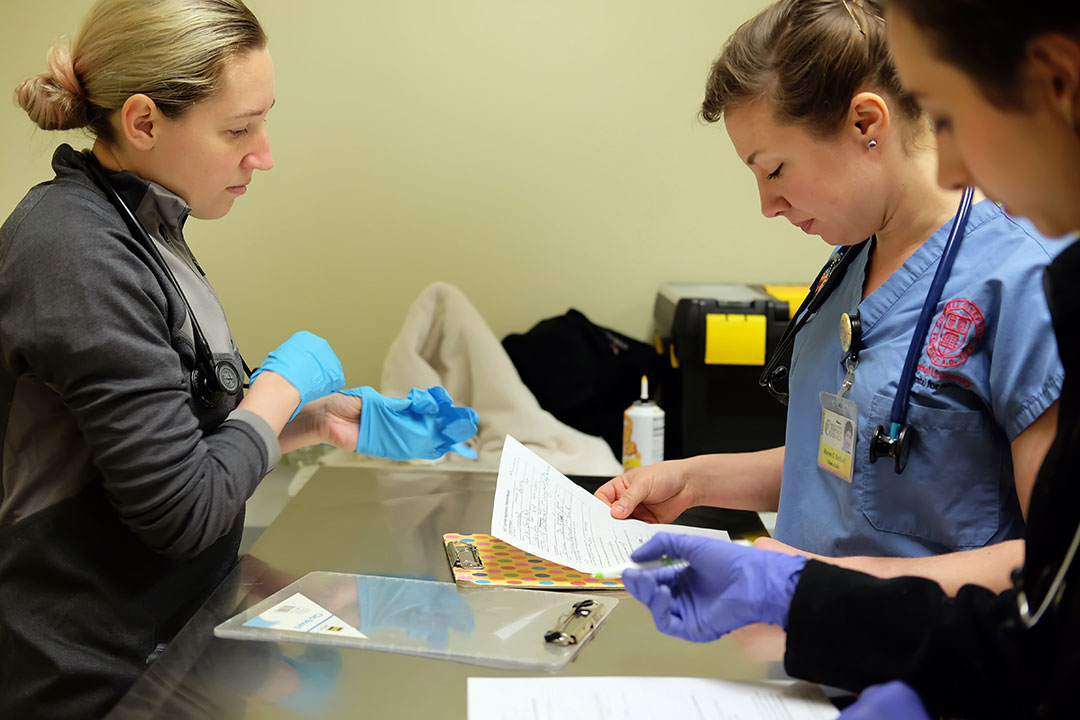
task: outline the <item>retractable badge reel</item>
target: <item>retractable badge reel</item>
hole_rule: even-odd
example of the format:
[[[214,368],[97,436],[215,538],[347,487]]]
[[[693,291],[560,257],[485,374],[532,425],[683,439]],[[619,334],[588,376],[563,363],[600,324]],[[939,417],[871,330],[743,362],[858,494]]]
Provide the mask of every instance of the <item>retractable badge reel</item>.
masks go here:
[[[854,372],[858,365],[858,353],[861,347],[861,323],[858,311],[851,315],[845,313],[841,316],[840,331],[840,342],[843,353],[842,362],[845,369],[845,377],[837,394],[821,391],[822,420],[818,459],[818,466],[845,481],[851,483],[858,435],[858,406],[849,396],[854,382]]]

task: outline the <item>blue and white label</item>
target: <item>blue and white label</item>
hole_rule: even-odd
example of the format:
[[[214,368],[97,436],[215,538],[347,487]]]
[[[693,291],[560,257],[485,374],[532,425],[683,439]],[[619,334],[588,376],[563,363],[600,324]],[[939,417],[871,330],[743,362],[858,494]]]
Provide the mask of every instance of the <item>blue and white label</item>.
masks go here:
[[[300,593],[297,593],[243,624],[248,627],[254,627],[366,639],[367,636]]]

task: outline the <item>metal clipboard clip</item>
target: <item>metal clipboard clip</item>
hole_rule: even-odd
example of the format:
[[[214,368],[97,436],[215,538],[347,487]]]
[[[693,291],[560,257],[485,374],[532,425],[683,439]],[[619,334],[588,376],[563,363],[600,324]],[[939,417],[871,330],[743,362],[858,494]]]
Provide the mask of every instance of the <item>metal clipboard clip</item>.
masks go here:
[[[483,569],[483,564],[478,551],[474,544],[460,541],[447,541],[445,548],[449,563],[453,567],[473,570],[478,569]]]
[[[593,600],[587,599],[574,604],[571,611],[561,617],[556,627],[546,632],[544,638],[547,643],[562,646],[583,644],[604,618],[606,611],[604,605]]]

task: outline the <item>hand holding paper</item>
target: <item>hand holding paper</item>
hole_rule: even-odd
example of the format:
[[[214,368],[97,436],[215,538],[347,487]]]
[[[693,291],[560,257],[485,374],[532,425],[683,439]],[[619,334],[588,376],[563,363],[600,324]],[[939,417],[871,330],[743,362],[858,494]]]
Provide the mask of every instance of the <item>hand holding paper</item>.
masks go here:
[[[655,534],[667,530],[728,540],[727,532],[682,526],[649,524],[636,520],[618,520],[611,517],[609,507],[602,501],[575,484],[512,437],[507,435],[501,459],[492,518],[492,535],[523,550],[590,575],[627,562],[632,552]]]

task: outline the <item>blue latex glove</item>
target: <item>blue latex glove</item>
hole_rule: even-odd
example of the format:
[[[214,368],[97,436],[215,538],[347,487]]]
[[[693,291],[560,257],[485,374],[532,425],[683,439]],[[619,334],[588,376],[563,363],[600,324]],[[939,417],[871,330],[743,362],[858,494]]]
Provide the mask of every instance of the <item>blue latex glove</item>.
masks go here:
[[[300,403],[289,418],[291,421],[306,403],[339,390],[344,386],[344,373],[340,361],[328,343],[320,337],[306,331],[301,331],[294,334],[270,353],[262,364],[251,376],[252,383],[263,371],[273,371],[287,380],[300,393]]]
[[[342,390],[344,394],[362,398],[361,418],[356,452],[395,460],[436,459],[451,451],[472,459],[478,458],[476,452],[463,443],[477,433],[478,416],[472,408],[454,406],[451,398],[444,388],[437,386],[422,390],[414,387],[406,398],[390,398],[383,396],[369,386]]]
[[[901,681],[897,680],[865,688],[857,701],[845,709],[839,716],[840,720],[930,720],[923,704],[913,689]]]
[[[311,645],[307,647],[300,656],[293,658],[283,655],[282,660],[294,668],[299,678],[299,688],[281,700],[277,704],[299,714],[310,714],[323,709],[333,696],[341,674],[343,662],[337,649]]]
[[[476,629],[473,610],[455,584],[435,581],[432,577],[415,578],[431,581],[424,583],[389,583],[371,576],[357,576],[356,581],[360,620],[357,624],[357,629],[370,636],[380,629],[390,627],[403,628],[410,637],[425,640],[430,647],[442,650],[448,648],[451,630],[468,636]]]
[[[632,561],[641,562],[659,559],[664,556],[689,561],[689,567],[665,567],[647,570],[626,570],[622,578],[627,590],[650,609],[658,629],[663,633],[697,642],[711,641],[744,625],[761,622],[785,626],[791,601],[807,558],[756,549],[717,539],[681,534],[659,533],[631,554]]]

